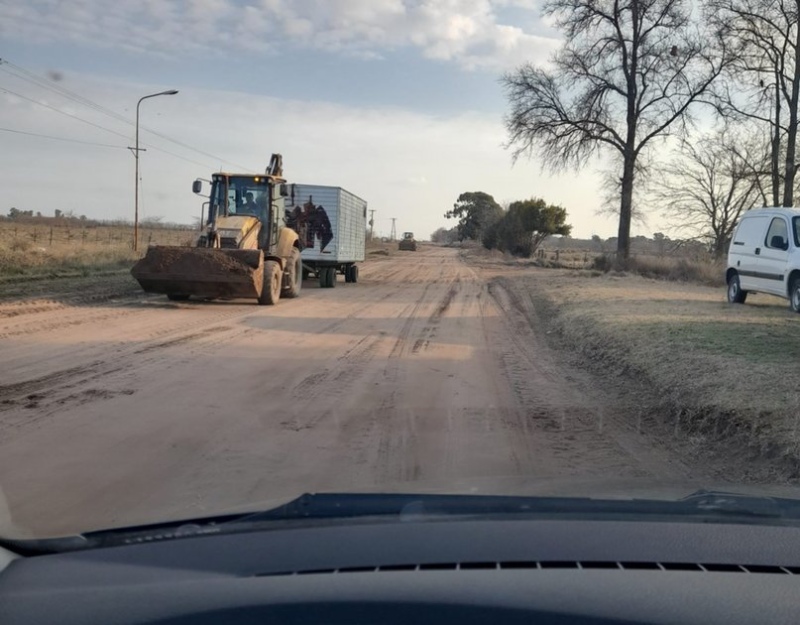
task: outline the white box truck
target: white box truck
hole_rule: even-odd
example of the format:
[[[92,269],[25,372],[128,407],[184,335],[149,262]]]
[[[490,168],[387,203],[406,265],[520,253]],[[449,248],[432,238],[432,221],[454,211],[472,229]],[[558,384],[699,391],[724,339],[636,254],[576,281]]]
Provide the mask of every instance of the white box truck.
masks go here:
[[[364,261],[367,220],[367,202],[341,187],[301,184],[290,184],[285,202],[287,224],[299,233],[303,247],[301,254],[304,278],[313,275],[319,278],[320,288],[331,288],[335,286],[337,273],[344,275],[346,282],[358,282],[358,267],[355,263]]]

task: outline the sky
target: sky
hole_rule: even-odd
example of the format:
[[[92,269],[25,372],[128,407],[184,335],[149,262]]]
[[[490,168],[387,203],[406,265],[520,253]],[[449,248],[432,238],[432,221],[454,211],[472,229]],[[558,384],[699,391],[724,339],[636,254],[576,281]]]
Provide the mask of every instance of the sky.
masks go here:
[[[502,121],[507,108],[499,76],[525,62],[544,63],[560,44],[559,34],[541,18],[539,1],[529,0],[0,0],[0,71],[0,179],[3,191],[0,215],[12,207],[52,214],[55,208],[98,219],[133,219],[134,175],[135,104],[141,96],[176,88],[179,94],[148,99],[141,104],[140,216],[190,224],[200,213],[202,200],[191,193],[191,182],[219,170],[262,172],[273,152],[283,153],[284,173],[289,182],[342,186],[366,200],[375,213],[375,233],[387,234],[395,217],[397,232],[413,231],[425,239],[438,227],[455,225],[443,217],[463,191],[485,191],[501,203],[535,196],[566,207],[575,237],[615,236],[616,218],[598,214],[603,193],[598,172],[602,159],[581,171],[547,176],[536,159],[513,162]],[[634,234],[649,234],[658,224],[634,225]]]

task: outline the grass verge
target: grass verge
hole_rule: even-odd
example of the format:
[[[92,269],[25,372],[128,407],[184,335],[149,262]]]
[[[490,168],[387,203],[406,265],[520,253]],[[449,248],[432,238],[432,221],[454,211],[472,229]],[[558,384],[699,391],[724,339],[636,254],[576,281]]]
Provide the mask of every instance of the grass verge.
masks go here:
[[[701,453],[743,453],[742,461],[764,460],[776,477],[800,478],[800,316],[790,312],[784,301],[768,296],[752,296],[746,305],[727,305],[724,289],[651,280],[635,276],[557,270],[506,274],[509,287],[528,294],[552,337],[582,360],[583,365],[602,374],[640,382],[642,406],[658,412],[679,434],[694,438]]]
[[[22,241],[9,244],[0,244],[0,282],[15,282],[21,280],[48,277],[91,275],[100,272],[130,268],[140,255],[132,251],[128,245],[111,246],[107,245],[77,245],[73,247],[60,247],[48,249],[40,248]]]

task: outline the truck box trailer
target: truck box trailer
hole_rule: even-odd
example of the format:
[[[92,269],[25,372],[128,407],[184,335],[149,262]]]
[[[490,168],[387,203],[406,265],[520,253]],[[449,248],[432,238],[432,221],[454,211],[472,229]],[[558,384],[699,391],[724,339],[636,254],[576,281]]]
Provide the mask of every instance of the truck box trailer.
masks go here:
[[[304,278],[310,275],[318,277],[322,288],[334,287],[337,273],[344,275],[346,282],[358,282],[358,267],[355,263],[364,261],[367,220],[367,202],[341,187],[301,184],[291,184],[286,202],[287,223],[299,233],[303,247],[301,254]]]

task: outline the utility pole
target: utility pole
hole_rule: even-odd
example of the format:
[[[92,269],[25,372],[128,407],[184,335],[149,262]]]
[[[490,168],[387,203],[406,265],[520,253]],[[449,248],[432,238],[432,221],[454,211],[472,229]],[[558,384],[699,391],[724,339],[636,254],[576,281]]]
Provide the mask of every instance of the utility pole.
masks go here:
[[[370,241],[374,241],[374,213],[377,211],[374,209],[370,209],[370,218],[369,222],[370,230]]]
[[[174,95],[179,92],[176,90],[169,90],[144,96],[138,100],[136,110],[136,125],[135,148],[128,148],[133,152],[135,159],[135,204],[134,227],[133,250],[138,252],[138,206],[139,184],[139,152],[144,150],[139,148],[139,108],[143,100],[157,96],[168,95]]]
[[[396,218],[391,218],[392,223],[390,235],[390,241],[395,241],[396,239],[396,228],[395,221],[396,223]]]

